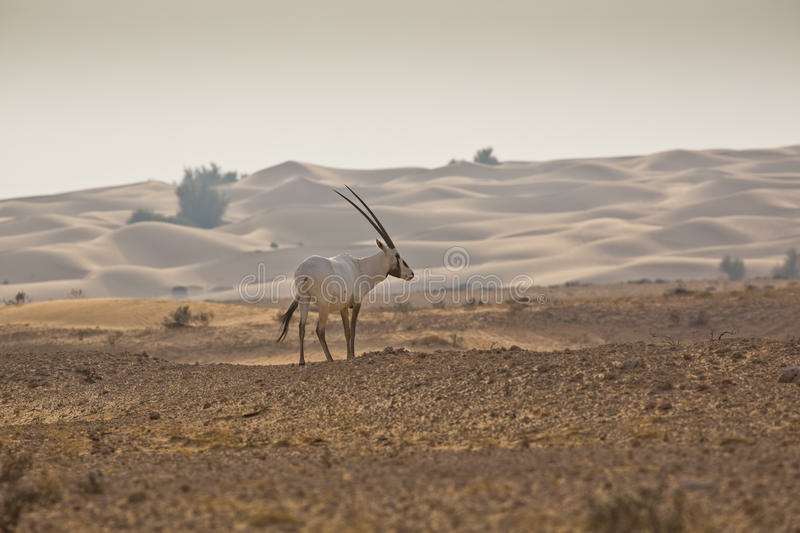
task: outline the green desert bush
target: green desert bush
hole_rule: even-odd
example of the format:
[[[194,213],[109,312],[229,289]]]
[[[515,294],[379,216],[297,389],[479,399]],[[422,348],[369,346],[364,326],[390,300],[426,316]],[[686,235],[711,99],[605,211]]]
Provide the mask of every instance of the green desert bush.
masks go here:
[[[493,153],[493,147],[486,147],[481,149],[477,150],[473,158],[474,162],[487,165],[497,165],[501,162],[497,158]]]
[[[164,215],[160,213],[157,213],[149,209],[138,209],[132,213],[127,222],[129,224],[133,224],[141,222],[161,222],[182,225],[190,225],[188,221],[175,216]]]
[[[738,281],[744,279],[746,272],[744,261],[740,258],[727,255],[720,261],[719,269],[728,276],[729,280],[734,281]]]
[[[229,202],[227,197],[218,187],[238,181],[238,174],[233,171],[224,172],[217,164],[211,162],[210,166],[190,167],[185,168],[182,180],[175,190],[179,203],[179,212],[174,216],[164,215],[148,209],[139,209],[133,212],[128,220],[128,224],[150,221],[192,226],[202,228],[213,228],[221,224]]]
[[[777,267],[773,270],[773,277],[779,279],[796,279],[800,278],[800,263],[797,250],[793,248],[786,252],[784,262],[781,266]]]

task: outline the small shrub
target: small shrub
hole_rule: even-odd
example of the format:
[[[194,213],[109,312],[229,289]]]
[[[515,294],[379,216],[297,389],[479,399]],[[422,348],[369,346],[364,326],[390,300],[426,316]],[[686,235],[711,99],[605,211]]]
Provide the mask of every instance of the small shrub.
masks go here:
[[[273,241],[273,242],[270,243],[270,247],[271,249],[275,249],[279,248],[279,244],[278,243]]]
[[[664,296],[689,296],[695,293],[691,290],[682,285],[676,287],[665,291]]]
[[[464,340],[463,336],[461,336],[454,332],[450,336],[450,345],[455,348],[457,348],[463,346],[463,342]]]
[[[441,336],[436,334],[429,334],[411,340],[410,344],[415,346],[420,345],[449,345],[450,343],[448,340]]]
[[[15,454],[7,450],[0,459],[0,483],[15,483],[20,480],[23,476],[32,466],[32,459],[30,455],[24,454]]]
[[[60,487],[52,476],[31,476],[32,461],[29,455],[6,452],[0,460],[0,531],[6,532],[15,530],[24,512],[36,505],[56,502],[60,497]]]
[[[133,224],[141,222],[160,222],[183,225],[187,225],[187,221],[174,216],[170,216],[157,213],[149,209],[138,209],[132,213],[127,222],[127,224]]]
[[[95,495],[99,495],[104,493],[103,473],[97,470],[88,471],[86,478],[79,483],[79,488],[84,494]]]
[[[15,298],[5,300],[4,303],[7,305],[22,305],[26,303],[30,303],[31,300],[28,294],[23,291],[18,291],[14,297]]]
[[[123,336],[123,331],[113,331],[107,335],[106,340],[110,347],[113,348],[116,344]]]
[[[727,255],[720,261],[719,269],[728,276],[729,280],[734,281],[738,281],[744,279],[746,272],[744,261],[740,258]]]
[[[622,531],[640,531],[676,533],[693,529],[696,521],[695,513],[691,512],[685,494],[681,491],[666,492],[663,486],[655,489],[641,489],[637,491],[627,491],[598,498],[590,498],[586,522],[586,530],[603,533],[614,533]]]
[[[203,312],[195,314],[190,310],[189,305],[181,305],[163,319],[163,325],[168,328],[172,328],[187,327],[196,325],[207,326],[213,318],[213,313],[209,313]]]
[[[72,288],[68,293],[68,298],[73,299],[80,299],[84,297],[84,293],[83,293],[82,289],[78,289]]]
[[[487,165],[497,165],[501,162],[494,156],[492,147],[486,147],[481,149],[477,150],[473,158],[474,162]]]
[[[781,266],[777,267],[773,270],[773,277],[777,279],[796,279],[800,278],[800,260],[798,257],[798,253],[796,249],[792,248],[786,252],[784,262]]]

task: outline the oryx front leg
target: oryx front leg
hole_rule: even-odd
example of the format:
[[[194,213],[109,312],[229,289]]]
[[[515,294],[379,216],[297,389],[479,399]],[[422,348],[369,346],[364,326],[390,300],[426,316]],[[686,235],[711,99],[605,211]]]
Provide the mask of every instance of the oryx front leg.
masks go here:
[[[353,307],[352,316],[350,323],[350,333],[348,341],[348,359],[352,355],[353,359],[355,356],[355,347],[356,329],[356,325],[361,305],[360,303],[355,303]]]
[[[351,333],[349,315],[349,307],[345,307],[341,310],[341,314],[343,325],[343,331],[344,331],[347,348],[347,359],[351,359],[353,356],[351,349]]]
[[[318,320],[316,330],[317,335],[326,357],[327,361],[333,361],[333,359],[325,338],[325,330],[328,318],[328,311],[327,307],[320,307]]]

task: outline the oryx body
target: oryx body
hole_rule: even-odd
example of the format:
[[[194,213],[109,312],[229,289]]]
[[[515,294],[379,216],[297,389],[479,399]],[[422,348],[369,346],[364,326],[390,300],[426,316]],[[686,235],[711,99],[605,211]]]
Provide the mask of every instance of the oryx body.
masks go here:
[[[340,312],[347,344],[347,359],[355,357],[355,344],[356,324],[362,301],[376,285],[390,275],[406,280],[411,280],[415,274],[403,259],[385,229],[369,207],[353,190],[347,187],[368,211],[372,218],[348,198],[335,191],[357,209],[371,224],[387,243],[376,240],[379,250],[375,255],[358,258],[345,253],[332,257],[310,256],[299,265],[294,276],[294,300],[282,318],[282,327],[278,342],[286,336],[291,318],[296,309],[300,310],[299,336],[300,342],[299,364],[304,366],[304,337],[308,313],[312,304],[318,308],[318,317],[316,333],[328,361],[333,360],[325,338],[325,329],[330,313]]]

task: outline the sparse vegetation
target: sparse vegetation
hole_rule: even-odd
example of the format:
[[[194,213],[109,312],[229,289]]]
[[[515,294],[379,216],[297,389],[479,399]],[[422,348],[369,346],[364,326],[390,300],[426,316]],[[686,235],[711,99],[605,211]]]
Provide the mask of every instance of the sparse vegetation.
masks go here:
[[[179,210],[177,217],[188,221],[191,225],[202,228],[213,228],[221,224],[229,200],[216,186],[236,181],[236,174],[230,172],[222,174],[218,166],[212,163],[210,168],[204,166],[192,169],[188,168],[184,169],[183,180],[176,190],[179,201]]]
[[[773,277],[777,279],[796,279],[800,278],[800,261],[798,257],[797,249],[793,248],[787,251],[785,257],[784,262],[781,266],[777,267],[773,270]]]
[[[665,290],[664,295],[668,297],[671,296],[690,296],[696,293],[694,291],[689,289],[682,285],[679,285],[671,289]]]
[[[745,262],[740,258],[727,255],[720,261],[719,269],[726,274],[731,281],[738,281],[744,279],[746,274]]]
[[[279,246],[277,242],[272,241],[270,244],[270,248],[272,249],[276,249],[280,247]]]
[[[31,299],[27,293],[23,291],[18,291],[13,298],[4,300],[5,305],[22,305],[28,303],[30,303]]]
[[[238,174],[233,171],[224,172],[217,164],[211,162],[210,166],[190,167],[185,168],[183,178],[175,191],[179,201],[179,212],[174,216],[164,215],[148,209],[139,209],[133,212],[128,220],[128,224],[150,221],[192,226],[206,229],[213,228],[221,224],[229,200],[217,186],[233,183],[238,180]]]
[[[73,299],[79,299],[84,298],[84,294],[82,289],[72,288],[68,293],[68,298]]]
[[[686,496],[682,491],[676,490],[669,493],[663,486],[654,489],[644,488],[634,491],[625,491],[614,494],[591,498],[589,502],[586,529],[590,531],[605,533],[614,533],[622,531],[633,531],[659,533],[675,533],[690,530],[693,525]]]
[[[454,333],[451,333],[449,338],[450,342],[450,345],[455,348],[458,348],[463,346],[464,339],[463,336],[459,335],[456,332],[452,332]]]
[[[477,150],[473,158],[474,162],[487,165],[496,165],[501,164],[497,157],[493,154],[493,147],[486,147],[481,149]]]
[[[112,331],[107,335],[106,340],[110,348],[114,348],[116,344],[123,336],[123,331]]]
[[[165,317],[163,321],[163,325],[168,328],[175,328],[195,326],[196,325],[205,326],[209,324],[213,318],[213,313],[208,312],[193,313],[190,309],[189,305],[181,305],[174,311]]]
[[[161,222],[182,225],[190,225],[187,221],[175,216],[170,216],[157,213],[149,209],[138,209],[132,213],[127,222],[127,224],[133,224],[141,222]]]
[[[44,475],[35,476],[31,473],[33,462],[30,455],[22,453],[15,453],[6,451],[0,461],[0,532],[10,532],[16,530],[22,515],[33,506],[55,502],[60,498],[60,488],[52,477]]]

